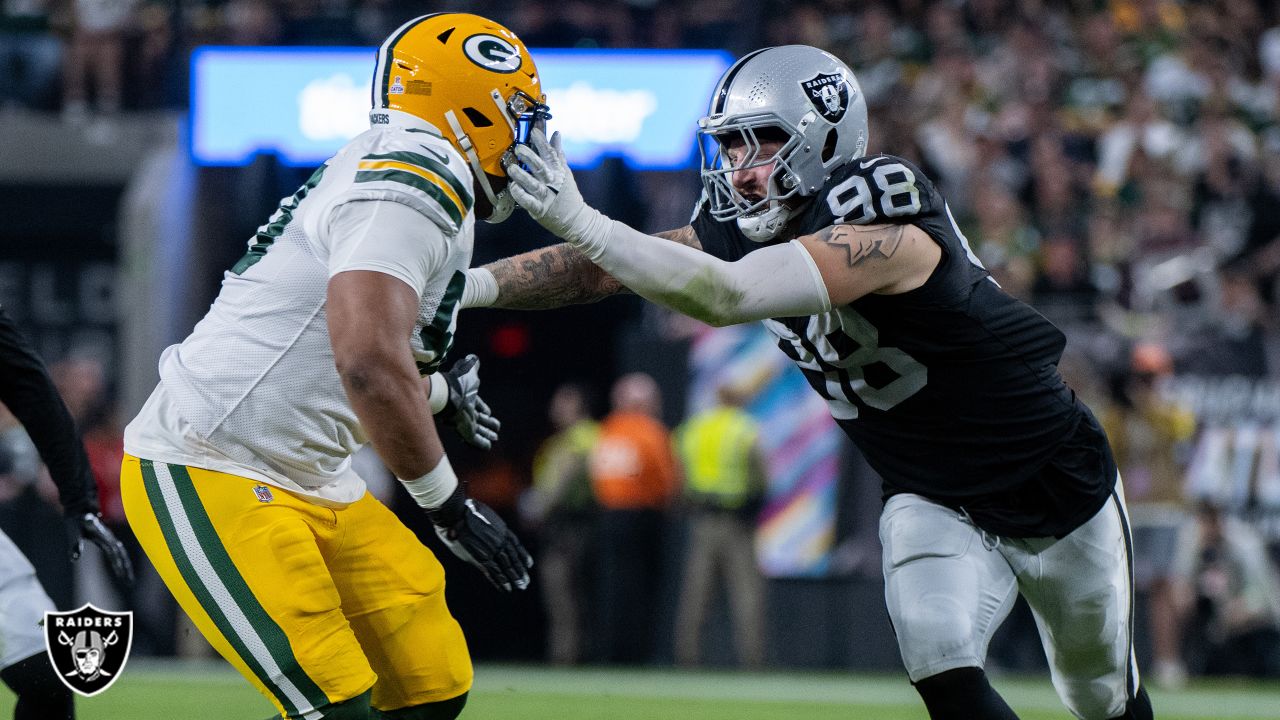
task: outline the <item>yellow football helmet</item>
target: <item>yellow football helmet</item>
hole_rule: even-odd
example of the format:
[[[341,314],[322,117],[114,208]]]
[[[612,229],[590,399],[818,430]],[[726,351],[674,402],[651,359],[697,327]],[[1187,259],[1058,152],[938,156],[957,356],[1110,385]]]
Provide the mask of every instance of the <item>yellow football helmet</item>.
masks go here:
[[[494,208],[487,221],[499,222],[509,216],[514,204],[506,190],[494,193],[487,175],[506,177],[502,159],[517,142],[527,142],[529,132],[550,117],[536,66],[527,48],[512,31],[498,23],[473,14],[445,12],[421,16],[402,25],[379,47],[372,89],[373,119],[376,124],[380,109],[407,112],[436,126],[469,162],[478,183]]]

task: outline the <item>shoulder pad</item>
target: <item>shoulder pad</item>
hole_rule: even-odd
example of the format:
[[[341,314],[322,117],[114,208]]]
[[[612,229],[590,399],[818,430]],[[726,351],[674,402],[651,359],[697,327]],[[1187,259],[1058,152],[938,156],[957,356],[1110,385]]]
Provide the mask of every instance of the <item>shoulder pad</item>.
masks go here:
[[[402,202],[439,221],[448,232],[457,232],[474,203],[470,172],[464,162],[447,142],[430,133],[417,133],[398,128],[386,130],[385,136],[368,148],[358,161],[350,192],[350,199],[375,199]]]

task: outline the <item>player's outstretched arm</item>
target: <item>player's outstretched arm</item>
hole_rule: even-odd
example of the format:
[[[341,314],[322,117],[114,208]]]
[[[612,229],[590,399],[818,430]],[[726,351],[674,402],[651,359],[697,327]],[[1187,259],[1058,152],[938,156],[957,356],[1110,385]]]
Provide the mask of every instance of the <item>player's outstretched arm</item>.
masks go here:
[[[467,284],[462,301],[462,307],[488,307],[525,310],[551,309],[568,305],[591,303],[627,290],[621,282],[587,258],[571,244],[562,243],[496,261],[468,271]],[[701,246],[691,226],[655,234],[656,236],[697,249]]]
[[[540,132],[533,133],[533,149],[518,145],[515,153],[525,168],[513,163],[508,169],[512,195],[540,224],[567,241],[633,291],[649,299],[714,325],[726,325],[772,317],[816,314],[874,292],[897,293],[922,285],[940,258],[940,248],[920,229],[911,225],[855,226],[839,225],[788,243],[762,248],[731,264],[679,244],[662,242],[609,219],[583,202],[555,138],[550,144]]]
[[[484,306],[508,309],[530,310],[549,309],[576,304],[592,303],[621,291],[622,285],[566,242],[506,258],[468,271],[467,284],[462,301],[463,308]]]
[[[528,171],[514,163],[507,168],[513,196],[541,225],[569,242],[627,287],[642,296],[713,325],[724,325],[783,315],[806,315],[827,310],[831,306],[817,268],[803,247],[795,243],[765,248],[731,264],[695,249],[649,236],[613,221],[586,205],[577,189],[556,137],[550,144],[539,131],[533,137],[534,149],[518,145],[516,152]]]

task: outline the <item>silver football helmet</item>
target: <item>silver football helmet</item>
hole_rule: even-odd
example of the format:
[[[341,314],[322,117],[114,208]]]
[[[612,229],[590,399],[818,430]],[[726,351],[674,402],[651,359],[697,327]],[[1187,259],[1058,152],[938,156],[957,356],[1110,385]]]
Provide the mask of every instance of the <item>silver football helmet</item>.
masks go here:
[[[790,45],[762,49],[742,57],[724,74],[713,93],[707,115],[699,121],[699,145],[702,155],[701,177],[713,217],[723,222],[734,218],[742,232],[753,241],[762,242],[776,238],[801,203],[798,199],[814,195],[839,167],[866,154],[868,127],[866,100],[851,69],[832,54],[811,46]],[[773,163],[765,197],[745,198],[733,184],[734,172]],[[784,142],[774,155],[762,156],[760,142],[774,139]],[[725,152],[728,146],[741,142],[741,154],[732,159]]]

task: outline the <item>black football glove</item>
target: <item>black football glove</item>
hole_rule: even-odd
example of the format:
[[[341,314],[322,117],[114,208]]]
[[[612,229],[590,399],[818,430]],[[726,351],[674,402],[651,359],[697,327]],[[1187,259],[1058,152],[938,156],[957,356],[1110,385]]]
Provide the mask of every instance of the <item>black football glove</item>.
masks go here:
[[[131,584],[135,581],[133,567],[125,547],[103,523],[98,515],[88,512],[71,514],[64,517],[64,525],[69,543],[71,560],[76,561],[80,558],[84,539],[88,539],[100,548],[108,560],[112,574],[117,578]]]
[[[466,496],[463,486],[459,485],[457,489],[439,508],[427,511],[435,527],[436,533],[455,555],[478,568],[495,587],[508,592],[517,589],[523,590],[530,584],[528,570],[534,562],[515,535],[491,508]]]
[[[450,423],[467,443],[487,451],[497,439],[500,422],[493,416],[489,407],[479,396],[479,359],[472,353],[454,363],[450,369],[439,374],[448,385],[449,394],[446,405],[437,416],[440,420]]]

